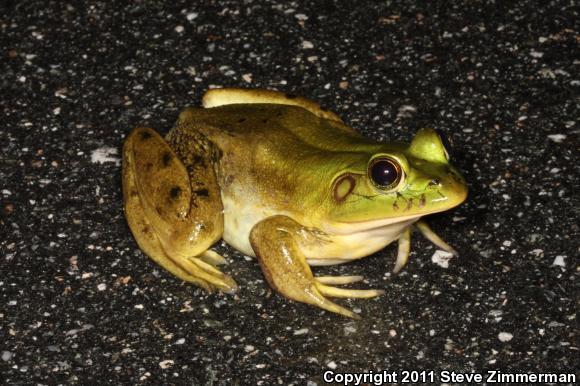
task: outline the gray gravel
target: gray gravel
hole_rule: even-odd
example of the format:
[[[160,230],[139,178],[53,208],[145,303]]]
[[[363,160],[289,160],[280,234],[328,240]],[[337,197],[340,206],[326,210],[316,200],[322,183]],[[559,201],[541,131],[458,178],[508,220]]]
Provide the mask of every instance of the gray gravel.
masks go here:
[[[216,0],[195,3],[146,1],[120,2],[2,1],[0,9],[0,374],[6,384],[88,384],[323,385],[322,372],[426,370],[580,373],[578,330],[580,166],[578,9],[572,1],[511,1],[467,2],[455,1],[315,2],[233,1]],[[462,255],[443,268],[430,261],[435,249],[419,235],[414,236],[412,261],[400,276],[389,276],[397,250],[392,246],[357,263],[318,270],[330,274],[364,274],[366,287],[385,288],[388,294],[378,299],[341,301],[364,316],[356,322],[282,299],[268,288],[256,263],[223,244],[217,247],[231,262],[226,268],[242,286],[237,296],[209,295],[170,276],[139,252],[122,214],[120,152],[123,140],[133,126],[147,125],[166,133],[184,106],[197,105],[204,90],[212,86],[266,87],[307,96],[338,112],[353,127],[378,140],[409,140],[418,129],[426,126],[444,129],[454,144],[453,160],[471,185],[468,201],[453,211],[432,217],[429,222]]]

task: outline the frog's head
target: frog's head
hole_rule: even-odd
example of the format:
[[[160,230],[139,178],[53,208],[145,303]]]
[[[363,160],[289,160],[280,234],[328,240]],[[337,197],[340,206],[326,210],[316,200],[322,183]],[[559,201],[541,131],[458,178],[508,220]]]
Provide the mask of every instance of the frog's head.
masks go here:
[[[332,181],[327,216],[336,226],[346,232],[372,228],[408,220],[425,215],[446,210],[459,205],[467,198],[467,184],[460,174],[449,162],[449,149],[447,140],[434,129],[422,129],[416,135],[410,144],[386,144],[372,150],[360,153],[356,161],[336,172]]]

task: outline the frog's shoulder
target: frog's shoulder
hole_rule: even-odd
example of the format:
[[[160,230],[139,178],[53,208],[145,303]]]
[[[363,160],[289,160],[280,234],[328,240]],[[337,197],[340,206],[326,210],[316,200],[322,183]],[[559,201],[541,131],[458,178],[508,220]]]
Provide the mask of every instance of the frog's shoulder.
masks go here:
[[[302,97],[273,90],[259,89],[227,88],[210,89],[203,95],[203,107],[208,108],[232,104],[276,104],[296,106],[304,108],[318,117],[344,124],[342,120],[337,114],[322,107],[318,103]]]

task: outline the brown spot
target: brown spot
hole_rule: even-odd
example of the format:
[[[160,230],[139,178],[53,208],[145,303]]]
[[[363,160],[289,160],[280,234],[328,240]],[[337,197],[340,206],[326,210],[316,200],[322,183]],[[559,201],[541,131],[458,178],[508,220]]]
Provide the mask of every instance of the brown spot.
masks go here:
[[[131,190],[130,195],[131,197],[135,197],[138,196],[138,192],[135,190]]]
[[[149,164],[148,162],[145,166],[148,171],[152,169],[153,165],[150,161]]]
[[[205,197],[209,197],[209,192],[208,190],[204,188],[205,189],[200,189],[193,192],[196,194],[196,195]]]
[[[268,119],[264,119],[263,118],[262,123],[264,123],[264,124],[268,122]]]
[[[8,215],[12,214],[15,210],[15,208],[13,204],[11,203],[6,203],[3,210],[4,214]]]
[[[181,194],[181,189],[179,186],[175,186],[171,188],[170,193],[170,198],[173,200],[177,199]]]
[[[329,110],[325,107],[324,106],[320,106],[320,110],[322,111],[326,111],[325,112]]]
[[[343,202],[346,198],[354,189],[356,183],[354,177],[351,175],[343,175],[337,179],[334,185],[333,190],[333,196],[335,201],[339,203]]]
[[[205,166],[204,158],[203,157],[198,155],[194,155],[192,161],[194,166],[198,166],[196,165],[203,167]]]
[[[298,97],[294,94],[287,93],[286,95],[285,93],[286,98],[290,99],[294,99]]]
[[[399,207],[396,201],[394,201],[392,206],[393,208],[393,210],[399,210]]]
[[[242,123],[246,121],[246,118],[242,118],[238,120],[238,123]]]
[[[412,208],[413,204],[413,199],[411,198],[407,201],[407,205],[405,210],[410,210]]]
[[[144,141],[149,139],[153,136],[147,131],[141,131],[140,134],[140,139]]]
[[[233,175],[229,175],[224,178],[224,184],[226,187],[230,185],[234,182],[235,178]]]
[[[418,206],[420,207],[418,208],[423,208],[425,206],[426,202],[425,194],[421,194]]]
[[[170,152],[169,151],[165,151],[163,154],[162,159],[162,163],[164,167],[168,167],[170,165],[172,158],[172,156]]]

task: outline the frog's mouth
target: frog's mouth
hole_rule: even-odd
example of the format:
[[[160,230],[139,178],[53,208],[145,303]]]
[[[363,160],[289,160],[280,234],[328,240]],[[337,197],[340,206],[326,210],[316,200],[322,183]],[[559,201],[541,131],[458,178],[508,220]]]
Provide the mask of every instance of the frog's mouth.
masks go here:
[[[367,231],[405,222],[410,225],[421,217],[429,214],[439,212],[435,210],[430,212],[397,217],[366,221],[340,222],[335,222],[326,224],[325,229],[326,232],[335,234],[344,235]]]

